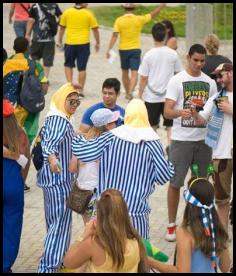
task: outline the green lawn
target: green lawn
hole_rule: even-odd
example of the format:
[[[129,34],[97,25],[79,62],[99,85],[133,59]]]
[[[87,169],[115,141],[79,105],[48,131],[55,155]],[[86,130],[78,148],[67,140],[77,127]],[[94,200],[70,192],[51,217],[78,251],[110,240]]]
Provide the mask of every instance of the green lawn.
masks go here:
[[[142,31],[144,33],[150,33],[151,28],[154,23],[166,19],[170,20],[174,24],[176,32],[177,37],[185,37],[185,30],[186,12],[185,5],[174,7],[167,7],[161,11],[156,20],[153,20],[149,23],[145,25]],[[232,17],[233,3],[227,3],[226,8],[226,26],[224,31],[224,24],[223,3],[215,3],[213,10],[214,18],[218,19],[214,23],[214,32],[218,35],[220,39],[224,39],[226,35],[226,39],[232,39],[233,35],[233,26]],[[124,15],[124,9],[120,6],[111,6],[109,7],[105,6],[96,7],[90,8],[96,16],[100,25],[112,27],[115,19],[119,16]],[[144,14],[148,13],[153,10],[154,6],[141,6],[136,8],[135,14]]]

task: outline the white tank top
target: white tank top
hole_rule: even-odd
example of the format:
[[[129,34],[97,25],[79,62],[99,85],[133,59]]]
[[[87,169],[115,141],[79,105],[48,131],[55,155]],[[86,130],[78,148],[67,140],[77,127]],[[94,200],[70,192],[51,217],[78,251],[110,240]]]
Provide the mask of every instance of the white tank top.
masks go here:
[[[92,161],[94,162],[84,163],[80,164],[79,170],[79,174],[77,180],[77,184],[80,189],[89,190],[93,190],[93,189],[98,187],[99,171],[99,162],[97,161]]]

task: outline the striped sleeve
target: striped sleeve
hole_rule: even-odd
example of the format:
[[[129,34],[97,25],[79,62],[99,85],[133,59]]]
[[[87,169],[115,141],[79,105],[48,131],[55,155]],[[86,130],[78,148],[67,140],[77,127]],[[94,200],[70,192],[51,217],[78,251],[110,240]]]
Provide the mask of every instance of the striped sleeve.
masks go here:
[[[59,154],[58,147],[63,139],[67,130],[67,126],[68,122],[63,118],[58,116],[52,116],[48,118],[48,119],[45,123],[42,141],[42,145],[43,157],[47,159],[50,154],[56,154],[57,156],[58,152]]]
[[[87,141],[81,136],[77,136],[73,138],[72,143],[72,153],[79,159],[84,162],[89,162],[94,161],[100,159],[104,149],[108,142],[112,139],[113,135],[112,133],[108,132],[104,133],[100,137],[92,139],[88,141]]]
[[[157,184],[162,185],[166,183],[168,181],[173,177],[175,173],[173,164],[169,161],[165,159],[164,154],[164,152],[161,143],[158,141],[148,141],[150,142],[146,142],[146,144],[152,157],[154,166],[153,172],[154,178],[154,180]]]

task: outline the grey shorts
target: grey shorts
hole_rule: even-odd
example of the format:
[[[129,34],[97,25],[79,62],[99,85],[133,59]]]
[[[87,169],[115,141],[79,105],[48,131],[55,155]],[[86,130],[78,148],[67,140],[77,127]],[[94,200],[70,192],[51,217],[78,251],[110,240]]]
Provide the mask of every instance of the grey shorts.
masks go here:
[[[204,140],[200,141],[182,141],[172,140],[170,145],[169,152],[169,159],[174,166],[175,170],[175,175],[170,181],[170,186],[177,188],[184,186],[184,182],[189,169],[193,163],[198,164],[199,170],[199,176],[203,177],[207,177],[207,166],[211,163],[212,159],[212,149],[205,144]]]

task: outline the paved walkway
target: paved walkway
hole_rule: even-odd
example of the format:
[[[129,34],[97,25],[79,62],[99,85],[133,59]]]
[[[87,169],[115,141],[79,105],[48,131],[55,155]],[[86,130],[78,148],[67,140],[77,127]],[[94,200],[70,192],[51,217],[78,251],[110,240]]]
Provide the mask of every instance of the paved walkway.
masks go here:
[[[13,272],[22,273],[36,272],[39,259],[42,253],[44,240],[46,232],[45,227],[43,199],[42,190],[36,186],[36,172],[32,164],[26,184],[30,186],[30,191],[25,194],[24,220],[20,248],[18,257],[13,267]],[[113,64],[109,64],[105,57],[105,53],[111,34],[111,30],[107,28],[100,28],[101,40],[101,49],[99,53],[94,54],[94,44],[92,39],[91,54],[87,70],[88,74],[85,91],[86,96],[78,110],[75,116],[78,127],[79,125],[81,116],[86,109],[91,105],[101,100],[101,89],[103,81],[109,77],[116,77],[121,79],[121,72],[118,58]],[[167,199],[166,201],[168,183],[165,186],[157,187],[150,199],[150,203],[152,210],[150,217],[150,234],[152,242],[170,256],[169,264],[173,262],[175,243],[169,243],[164,240],[165,231],[168,220],[167,217]],[[47,104],[40,117],[40,125],[42,124],[44,117],[48,110],[51,96],[59,87],[65,83],[64,71],[63,67],[64,57],[62,52],[57,51],[53,68],[50,73],[50,87],[46,99]],[[3,16],[3,47],[7,49],[9,54],[13,54],[12,45],[15,37],[12,26],[8,24],[8,5],[4,3]],[[73,218],[72,242],[79,237],[83,230],[83,225],[82,218],[74,213]],[[152,39],[150,35],[143,35],[142,40],[143,52],[147,51],[153,44]],[[178,51],[184,64],[186,51],[184,39],[180,39]],[[180,224],[185,204],[181,195],[181,197],[178,214],[177,223]],[[225,45],[224,54],[232,59],[232,42]],[[166,135],[164,129],[160,128],[158,133],[164,146],[166,145]],[[117,103],[126,108],[127,102],[124,97],[124,90]],[[70,4],[59,4],[63,9]],[[232,252],[232,242],[231,244],[231,254]]]

